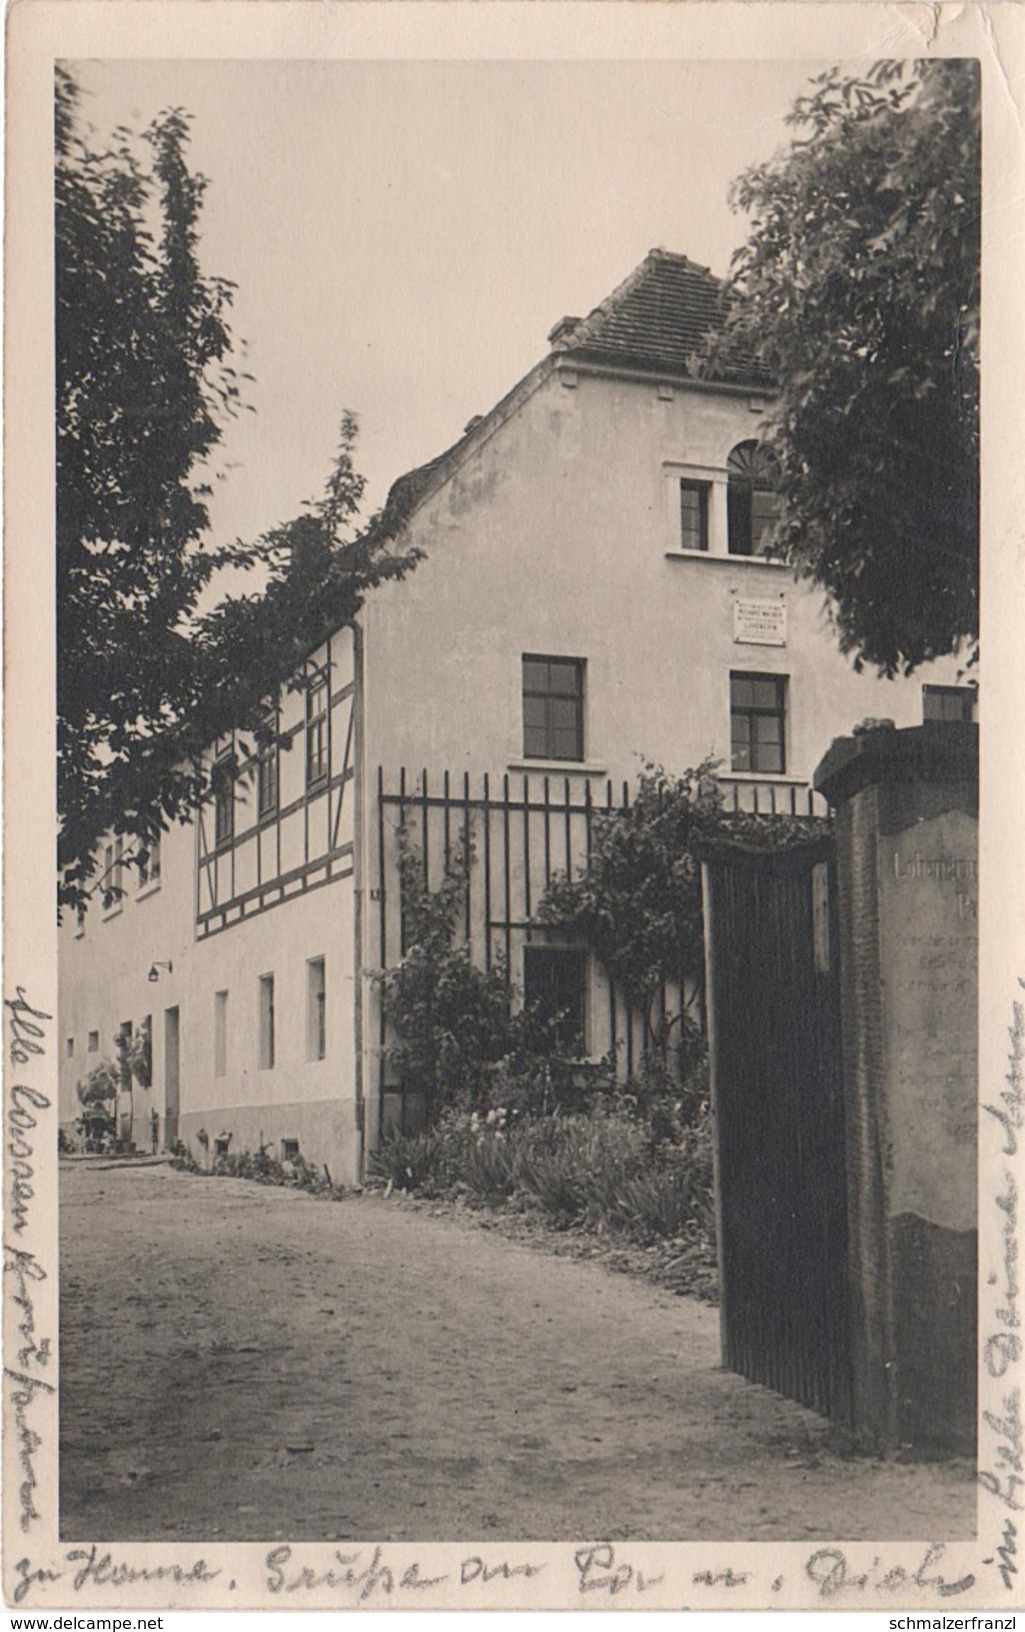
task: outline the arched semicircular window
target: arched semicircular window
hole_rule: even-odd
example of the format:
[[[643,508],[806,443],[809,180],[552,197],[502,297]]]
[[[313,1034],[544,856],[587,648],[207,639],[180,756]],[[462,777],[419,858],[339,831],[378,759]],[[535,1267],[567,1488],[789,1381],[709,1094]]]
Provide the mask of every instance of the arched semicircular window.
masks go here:
[[[727,460],[728,484],[728,552],[733,555],[756,556],[769,554],[768,541],[780,513],[780,501],[776,489],[773,463],[763,448],[753,439],[734,446]]]

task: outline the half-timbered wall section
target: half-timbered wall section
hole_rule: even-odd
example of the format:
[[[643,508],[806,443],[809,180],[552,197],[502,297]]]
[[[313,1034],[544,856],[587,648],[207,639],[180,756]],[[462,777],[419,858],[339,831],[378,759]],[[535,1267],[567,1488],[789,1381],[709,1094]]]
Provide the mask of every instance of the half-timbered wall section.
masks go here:
[[[235,733],[216,742],[211,750],[214,790],[196,822],[196,928],[200,939],[354,871],[353,785],[354,781],[355,681],[352,629],[342,629],[314,652],[267,712],[263,725],[254,733]]]
[[[115,1058],[118,1037],[148,1029],[152,1039],[152,1081],[123,1084],[116,1107],[119,1129],[138,1146],[159,1145],[182,1139],[201,1162],[211,1160],[219,1142],[231,1152],[265,1146],[277,1157],[293,1151],[350,1181],[360,1167],[359,1004],[355,878],[357,690],[357,636],[344,628],[317,650],[270,704],[258,731],[223,739],[211,747],[212,793],[202,809],[164,834],[158,867],[140,876],[126,846],[111,842],[110,880],[122,893],[100,890],[83,920],[62,925],[60,1004],[62,1032],[61,1125],[71,1135],[79,1112],[77,1085],[103,1058]]]

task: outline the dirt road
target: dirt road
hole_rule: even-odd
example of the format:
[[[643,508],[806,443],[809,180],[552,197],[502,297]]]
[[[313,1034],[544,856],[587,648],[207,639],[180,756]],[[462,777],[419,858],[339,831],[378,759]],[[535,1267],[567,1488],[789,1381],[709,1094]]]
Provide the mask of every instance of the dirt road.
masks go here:
[[[842,1459],[831,1446],[829,1426],[810,1413],[719,1369],[716,1311],[591,1263],[556,1257],[461,1218],[370,1196],[335,1203],[238,1180],[196,1178],[163,1167],[132,1170],[68,1164],[61,1171],[62,1534],[68,1539],[418,1539],[953,1538],[974,1531],[974,1485],[965,1466],[912,1467]]]

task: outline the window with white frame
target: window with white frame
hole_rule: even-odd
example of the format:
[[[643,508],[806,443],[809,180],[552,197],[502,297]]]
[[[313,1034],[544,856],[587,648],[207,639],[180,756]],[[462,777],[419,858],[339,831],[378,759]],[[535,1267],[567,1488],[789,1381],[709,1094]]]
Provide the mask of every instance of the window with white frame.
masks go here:
[[[230,844],[234,836],[234,755],[230,748],[218,756],[213,769],[214,817],[214,839],[216,848]]]
[[[140,842],[138,871],[140,887],[157,882],[161,874],[161,841],[159,833],[149,840]]]
[[[686,551],[707,552],[709,548],[709,515],[710,483],[684,477],[679,479],[679,547]]]
[[[257,731],[256,772],[258,818],[265,819],[275,814],[278,808],[279,794],[279,759],[278,726],[276,713],[272,711],[264,719]]]
[[[320,673],[309,682],[306,694],[306,780],[308,788],[316,785],[327,778],[329,770],[329,732],[328,709],[329,698],[327,675]]]
[[[787,683],[786,676],[733,671],[730,677],[731,767],[734,772],[758,774],[783,774],[786,768],[786,705]]]

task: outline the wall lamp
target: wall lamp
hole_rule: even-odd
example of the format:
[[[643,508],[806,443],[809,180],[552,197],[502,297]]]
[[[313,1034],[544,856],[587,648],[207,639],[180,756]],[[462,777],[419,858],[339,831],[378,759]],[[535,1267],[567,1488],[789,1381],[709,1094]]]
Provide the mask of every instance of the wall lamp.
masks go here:
[[[171,961],[157,961],[152,964],[148,973],[148,981],[155,984],[159,979],[159,971],[164,968],[170,975],[173,971],[173,966]]]

